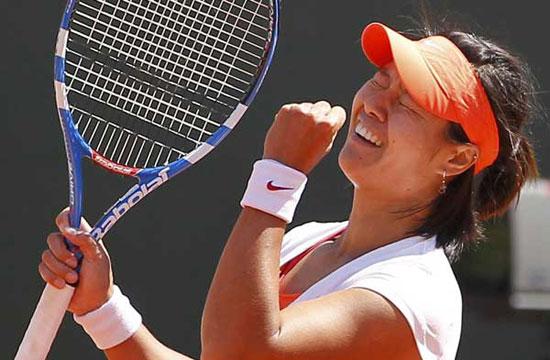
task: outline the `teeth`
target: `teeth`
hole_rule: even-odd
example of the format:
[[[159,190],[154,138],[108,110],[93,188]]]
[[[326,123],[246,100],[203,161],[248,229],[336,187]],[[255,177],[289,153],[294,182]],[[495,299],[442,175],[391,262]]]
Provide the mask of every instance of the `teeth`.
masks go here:
[[[355,130],[356,134],[374,144],[379,147],[383,144],[382,143],[378,138],[378,137],[368,130],[364,123],[363,122],[359,122],[356,127]]]

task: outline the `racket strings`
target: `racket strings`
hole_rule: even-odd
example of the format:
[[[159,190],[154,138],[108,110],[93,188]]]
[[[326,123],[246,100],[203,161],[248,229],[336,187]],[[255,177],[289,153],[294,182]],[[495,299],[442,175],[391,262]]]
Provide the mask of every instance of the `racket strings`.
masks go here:
[[[160,130],[164,143],[169,144],[188,153],[198,146],[216,130],[219,125],[201,114],[227,112],[227,108],[221,106],[217,110],[214,103],[209,109],[199,104],[200,94],[186,97],[168,93],[163,89],[106,66],[81,66],[86,59],[80,58],[80,64],[74,64],[70,59],[72,54],[68,53],[66,65],[78,67],[80,72],[87,72],[86,78],[92,78],[97,82],[102,82],[102,86],[90,86],[85,83],[77,87],[78,79],[71,79],[71,104],[77,104],[79,108],[89,109],[93,103],[102,107],[95,106],[93,110],[113,122],[118,122],[121,117],[126,118],[130,117],[133,121],[128,121],[126,127],[147,137],[152,137],[152,133]],[[89,136],[83,134],[92,147],[102,145],[101,141],[97,143],[96,135],[103,139],[103,133],[93,133]],[[132,116],[140,116],[142,121],[134,121]],[[112,108],[120,109],[120,113],[115,113]],[[105,107],[105,104],[110,105],[111,109]],[[176,138],[187,141],[175,141]],[[135,91],[136,87],[143,92]],[[110,155],[104,152],[105,157]]]
[[[112,63],[113,59],[100,54],[90,57],[84,57],[84,51],[77,53],[69,49],[67,53],[67,65],[81,76],[69,78],[68,86],[74,92],[83,95],[89,94],[90,98],[104,102],[132,115],[144,116],[144,121],[148,122],[152,116],[151,125],[164,126],[164,121],[168,118],[174,123],[179,124],[177,133],[184,124],[192,128],[199,129],[192,123],[186,123],[180,120],[180,117],[193,116],[195,121],[200,120],[217,128],[219,124],[210,119],[188,111],[190,102],[199,107],[210,109],[215,112],[227,114],[231,108],[227,105],[213,100],[198,92],[175,86],[149,74],[140,72],[134,68],[128,68],[125,63],[108,64]],[[160,119],[160,123],[155,122],[156,116]],[[180,105],[187,104],[185,108]],[[157,106],[152,106],[153,102]],[[171,131],[175,129],[167,128]]]
[[[176,28],[180,30],[174,41],[168,42],[165,33],[169,28],[165,27],[159,35],[158,26],[152,21],[158,13],[151,11],[145,12],[139,2],[121,2],[114,5],[103,1],[100,8],[96,9],[82,1],[79,6],[87,10],[94,9],[96,13],[95,18],[83,11],[74,15],[73,23],[79,26],[73,27],[72,34],[80,35],[93,46],[123,55],[128,63],[151,68],[162,75],[167,74],[175,78],[185,79],[187,86],[191,85],[196,86],[201,84],[192,80],[203,76],[209,71],[217,70],[218,78],[228,78],[235,81],[236,85],[232,85],[231,81],[220,83],[215,76],[210,75],[209,84],[214,83],[221,91],[223,86],[239,92],[232,97],[236,101],[243,95],[244,91],[237,86],[249,85],[249,79],[243,79],[242,75],[255,76],[250,72],[244,72],[238,76],[234,76],[228,67],[230,63],[223,60],[227,58],[233,63],[238,49],[228,41],[221,41],[216,38],[217,43],[213,46],[201,41],[200,37],[192,38],[181,30],[184,24],[190,34],[197,35],[197,30],[203,35],[213,37],[208,33],[217,29],[215,27],[195,18],[178,13],[178,19],[182,20],[182,25],[171,20],[167,20],[166,15],[160,16],[160,20],[171,21]],[[236,30],[245,31],[237,26],[232,27],[231,33],[223,32],[223,26],[219,35],[231,35],[230,41],[246,43],[246,37],[235,35]],[[144,11],[143,15],[126,12],[120,12],[121,17],[115,17],[120,11],[127,10],[119,6],[125,3],[127,7],[134,7]],[[254,45],[257,54],[256,61],[260,60],[264,50],[262,46]],[[206,47],[216,57],[204,58],[209,52],[201,50]],[[211,9],[218,10],[224,15],[228,13],[209,5]],[[89,25],[84,24],[83,17],[91,21]],[[170,37],[174,40],[174,31],[170,29]],[[186,56],[185,62],[181,65],[181,56]],[[209,32],[200,31],[203,27],[207,27]],[[202,68],[203,72],[194,71],[197,67]],[[256,69],[258,65],[247,62]],[[193,10],[195,17],[200,17],[197,12]],[[133,23],[128,22],[127,17],[133,19]],[[241,55],[240,62],[247,61]],[[230,47],[237,49],[227,52]],[[265,35],[262,44],[265,48]],[[160,3],[156,3],[156,8],[160,7]],[[261,3],[255,3],[259,9]],[[183,35],[183,44],[179,38]],[[177,4],[176,0],[168,3]],[[146,42],[147,38],[154,40]],[[169,9],[164,6],[165,12]],[[86,30],[87,36],[82,33]],[[154,27],[155,33],[150,29]],[[180,50],[175,53],[173,49]],[[152,18],[147,20],[145,16]],[[169,48],[166,44],[172,44]],[[111,15],[106,17],[106,13]]]
[[[177,137],[172,134],[164,135],[164,144],[154,140],[153,128],[135,130],[134,127],[141,125],[131,117],[121,112],[116,113],[116,119],[113,119],[114,114],[106,107],[104,103],[83,97],[81,101],[86,103],[85,108],[92,109],[92,114],[76,108],[73,109],[73,116],[82,135],[89,140],[89,144],[95,149],[109,158],[118,163],[134,167],[142,167],[147,164],[165,164],[178,159],[188,154],[177,150],[181,148],[194,148],[197,144],[192,138]],[[166,146],[170,137],[174,140],[172,147]],[[103,120],[105,118],[111,118],[110,122]],[[155,129],[159,131],[160,127]]]
[[[79,95],[77,100],[80,104],[84,104],[83,108],[91,109],[94,115],[103,118],[112,118],[114,114],[117,118],[111,122],[123,127],[130,131],[141,134],[154,140],[155,135],[160,136],[164,139],[166,144],[173,144],[172,147],[194,149],[199,142],[195,139],[182,136],[176,132],[161,126],[149,127],[144,132],[141,128],[141,123],[134,121],[133,117],[123,112],[113,113],[110,108],[103,103],[84,96]],[[102,144],[103,133],[91,134],[89,138],[90,145],[99,152]],[[76,124],[78,128],[89,126],[88,124],[77,122]],[[195,126],[195,131],[206,131],[196,126]]]
[[[159,109],[161,106],[165,108],[168,107],[171,113],[178,114],[179,107],[175,107],[181,104],[176,102],[175,106],[167,102],[165,99],[170,97],[166,96],[160,96],[160,97],[160,101],[156,107],[145,109],[135,109],[133,108],[140,104],[128,97],[124,98],[127,104],[131,104],[131,110],[134,110],[133,114],[140,115],[145,115],[146,120],[148,113],[152,111],[156,117],[159,117],[161,124],[165,126],[166,119],[164,119],[160,116]],[[201,137],[210,136],[212,132],[205,131],[205,127],[206,123],[211,123],[217,127],[219,124],[214,123],[208,119],[196,114],[191,114],[183,109],[185,116],[190,115],[191,118],[197,118],[204,120],[202,128],[198,128],[191,123],[186,132],[186,136],[191,136],[191,129],[198,130],[202,133],[199,135],[195,135],[196,141],[194,141],[196,145],[201,143],[197,140],[202,140]],[[114,99],[117,103],[113,105],[119,105],[121,99],[114,96],[113,92],[105,91],[105,88],[110,88],[116,86],[115,81],[111,81],[111,86],[107,86],[103,85],[92,90],[101,90],[95,97],[97,100],[101,100],[109,102]],[[174,131],[174,123],[180,125],[175,127],[177,131],[182,131],[182,127],[183,123],[172,116],[170,123],[169,130]],[[159,97],[154,94],[150,95],[151,91],[146,91],[145,96],[146,100],[145,105],[150,105],[152,102],[157,103],[154,99]],[[133,89],[127,86],[128,78],[122,85],[122,88],[126,91],[130,91],[134,97],[138,95],[136,91],[132,91]],[[85,79],[89,80],[90,75],[94,76],[92,72],[88,72]],[[109,78],[102,77],[100,72],[101,80],[109,82]],[[193,99],[199,94],[195,92],[192,98]],[[159,79],[149,75],[149,78],[155,79]],[[200,103],[204,103],[205,101],[201,99]],[[144,101],[142,95],[140,100]],[[71,83],[70,87],[75,88]],[[94,96],[94,92],[92,92],[92,98]],[[155,119],[153,119],[153,124],[155,123]],[[193,149],[187,149],[188,152]],[[150,82],[147,86],[151,86]],[[141,85],[140,89],[144,87]],[[181,98],[177,100],[182,100]],[[180,91],[181,87],[179,87]]]
[[[120,164],[133,167],[140,167],[139,164],[155,163],[159,164],[164,163],[169,163],[177,160],[186,155],[186,154],[173,147],[168,146],[138,133],[130,130],[126,127],[117,125],[116,123],[103,120],[103,118],[81,110],[75,109],[72,114],[76,122],[80,124],[81,132],[85,136],[95,137],[93,134],[102,134],[94,139],[94,149],[105,155],[113,161]]]
[[[107,49],[113,52],[117,52],[129,59],[134,60],[128,62],[160,72],[164,76],[168,76],[172,79],[184,79],[188,85],[198,86],[201,84],[194,80],[195,76],[201,74],[191,70],[182,76],[176,71],[185,69],[185,67],[178,63],[183,55],[176,52],[178,49],[198,57],[202,55],[193,49],[181,48],[170,49],[162,45],[153,45],[152,40],[143,48],[144,41],[138,35],[132,36],[126,34],[123,39],[107,36],[106,33],[101,34],[96,30],[79,19],[74,19],[74,24],[82,27],[73,30],[73,34],[81,37],[84,42],[88,42],[93,46],[99,49]],[[136,34],[142,32],[145,37],[155,34],[147,28],[142,29],[137,29]],[[226,86],[237,92],[241,91],[238,86],[235,86],[230,83],[219,83],[218,86]],[[231,75],[231,79],[239,84],[245,83],[241,78]],[[195,60],[188,56],[186,64],[191,61],[194,65],[203,63],[198,60]],[[106,23],[99,20],[93,20],[105,27],[110,27],[112,23]],[[217,69],[206,63],[205,68],[213,71]],[[92,17],[82,14],[81,16],[92,22]],[[221,61],[220,64],[228,66],[225,62]],[[166,52],[166,56],[164,58],[161,52]],[[165,62],[168,66],[162,66]],[[233,97],[236,101],[239,97]],[[154,23],[149,22],[150,26]]]
[[[262,65],[271,37],[271,7],[259,0],[214,0],[210,2],[199,0],[81,0],[72,18],[66,61],[68,95],[79,131],[92,147],[115,162],[134,167],[154,167],[174,161],[186,155],[204,143],[228,117],[239,102],[247,95]]]

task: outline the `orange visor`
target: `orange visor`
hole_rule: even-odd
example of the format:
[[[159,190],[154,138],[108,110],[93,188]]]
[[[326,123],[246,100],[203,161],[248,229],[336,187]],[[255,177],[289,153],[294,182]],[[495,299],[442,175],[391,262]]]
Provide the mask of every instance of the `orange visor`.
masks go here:
[[[438,117],[460,124],[471,142],[478,146],[480,152],[475,167],[476,174],[495,162],[499,152],[499,139],[496,119],[482,84],[474,68],[459,49],[448,39],[442,36],[432,36],[414,42],[380,23],[372,23],[365,28],[362,38],[362,49],[371,63],[378,67],[382,67],[393,61],[405,88],[413,100],[426,111]]]

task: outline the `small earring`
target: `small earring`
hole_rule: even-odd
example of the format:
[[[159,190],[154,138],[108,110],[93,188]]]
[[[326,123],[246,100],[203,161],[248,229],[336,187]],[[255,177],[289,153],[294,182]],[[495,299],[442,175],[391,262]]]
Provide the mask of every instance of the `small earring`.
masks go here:
[[[439,190],[439,193],[442,195],[446,193],[447,189],[447,172],[448,171],[444,170],[442,180],[441,186]]]

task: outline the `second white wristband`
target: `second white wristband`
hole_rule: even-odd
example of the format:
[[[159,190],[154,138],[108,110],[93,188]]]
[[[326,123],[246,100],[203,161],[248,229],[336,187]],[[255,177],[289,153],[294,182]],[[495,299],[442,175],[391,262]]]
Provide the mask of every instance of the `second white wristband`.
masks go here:
[[[106,304],[96,310],[81,316],[74,315],[74,320],[84,328],[99,349],[103,350],[108,349],[120,344],[128,339],[138,330],[142,323],[142,317],[132,306],[128,298],[122,294],[119,288],[115,285],[113,294]]]
[[[253,171],[248,183],[248,186],[241,202],[241,206],[254,208],[277,217],[288,223],[292,221],[294,214],[296,208],[307,183],[307,176],[301,172],[285,165],[274,160],[259,160],[254,165]]]

